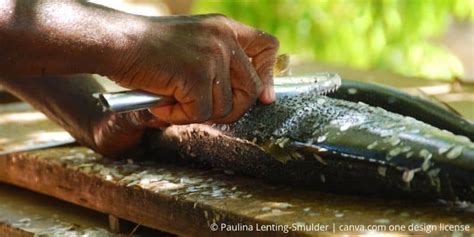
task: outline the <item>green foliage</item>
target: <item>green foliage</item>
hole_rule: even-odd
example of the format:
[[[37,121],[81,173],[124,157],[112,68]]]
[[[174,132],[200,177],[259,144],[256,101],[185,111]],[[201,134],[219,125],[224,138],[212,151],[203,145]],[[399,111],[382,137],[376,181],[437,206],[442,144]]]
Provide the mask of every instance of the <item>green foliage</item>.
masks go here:
[[[463,72],[462,65],[458,59],[447,50],[428,42],[427,39],[442,34],[451,18],[474,21],[474,0],[258,0],[228,0],[216,1],[202,0],[196,2],[194,10],[197,13],[219,12],[250,25],[276,35],[281,43],[281,52],[301,55],[305,58],[337,64],[341,64],[363,69],[370,68],[383,68],[407,75],[413,75],[431,78],[448,79],[461,76]]]

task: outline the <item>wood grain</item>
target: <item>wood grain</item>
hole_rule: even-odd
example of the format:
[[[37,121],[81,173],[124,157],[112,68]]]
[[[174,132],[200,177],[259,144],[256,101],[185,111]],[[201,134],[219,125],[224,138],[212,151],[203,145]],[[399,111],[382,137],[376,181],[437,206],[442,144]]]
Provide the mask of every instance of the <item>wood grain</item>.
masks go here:
[[[115,216],[153,228],[180,235],[195,236],[229,236],[242,234],[261,236],[298,236],[332,234],[334,226],[338,234],[345,225],[393,224],[408,225],[417,222],[437,225],[444,223],[474,225],[474,217],[471,206],[444,205],[437,203],[377,199],[366,197],[334,195],[312,191],[268,184],[254,179],[237,176],[226,170],[208,170],[195,168],[180,164],[160,162],[162,158],[169,158],[169,154],[157,152],[146,160],[138,161],[132,157],[128,160],[116,161],[105,158],[84,147],[74,146],[11,154],[0,158],[0,181],[12,184],[61,199],[75,204]],[[236,228],[246,225],[256,229],[257,225],[262,226],[290,227],[294,224],[305,224],[309,226],[328,225],[327,231],[312,231],[306,232],[290,231],[288,235],[281,231],[271,232],[227,232],[222,230],[211,232],[209,226],[214,223],[221,227],[225,224],[232,225]],[[15,127],[22,124],[0,125],[0,133],[8,125],[10,131],[15,131]],[[6,137],[22,136],[20,133],[9,133]],[[49,131],[43,126],[43,132]],[[51,124],[52,129],[58,128]]]

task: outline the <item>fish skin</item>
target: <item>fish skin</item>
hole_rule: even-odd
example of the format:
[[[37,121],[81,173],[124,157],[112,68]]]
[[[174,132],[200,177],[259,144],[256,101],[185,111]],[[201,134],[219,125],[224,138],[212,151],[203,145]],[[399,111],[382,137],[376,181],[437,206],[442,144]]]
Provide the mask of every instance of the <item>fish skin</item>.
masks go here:
[[[310,187],[316,190],[324,190],[340,193],[360,194],[423,199],[438,199],[474,201],[474,144],[467,138],[439,129],[415,119],[364,104],[336,99],[310,93],[280,98],[274,104],[266,106],[256,105],[236,123],[229,125],[207,125],[203,124],[175,125],[163,129],[149,138],[151,149],[160,149],[165,148],[177,151],[184,160],[211,167],[232,170],[239,173],[256,177],[273,182]]]
[[[342,84],[338,90],[333,93],[328,94],[329,97],[339,99],[355,102],[363,102],[376,107],[381,107],[389,111],[399,114],[412,117],[439,128],[448,130],[456,134],[465,136],[474,141],[474,123],[465,119],[457,114],[442,107],[426,99],[408,94],[398,89],[389,86],[373,83],[349,80],[342,80]]]

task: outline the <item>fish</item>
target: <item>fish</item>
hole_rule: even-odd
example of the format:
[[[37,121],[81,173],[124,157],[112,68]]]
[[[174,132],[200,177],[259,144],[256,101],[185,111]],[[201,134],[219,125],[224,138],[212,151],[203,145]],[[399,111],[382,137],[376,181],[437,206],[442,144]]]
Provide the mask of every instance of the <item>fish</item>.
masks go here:
[[[399,114],[412,117],[436,127],[450,131],[456,134],[468,137],[471,141],[474,140],[474,123],[462,117],[458,114],[452,111],[442,107],[430,101],[417,96],[410,95],[398,89],[384,85],[372,83],[344,79],[340,88],[334,92],[327,95],[333,98],[356,102],[363,102],[376,107],[381,107],[389,111]]]
[[[325,191],[337,193],[431,200],[436,199],[474,202],[474,143],[467,137],[439,128],[415,118],[364,103],[329,97],[309,91],[301,94],[279,97],[275,103],[266,106],[257,104],[239,120],[232,124],[206,124],[172,125],[146,134],[145,143],[150,156],[159,159],[177,159],[160,156],[165,150],[175,152],[179,160],[217,169],[231,170],[235,173],[253,177],[269,182],[304,187],[308,189]]]

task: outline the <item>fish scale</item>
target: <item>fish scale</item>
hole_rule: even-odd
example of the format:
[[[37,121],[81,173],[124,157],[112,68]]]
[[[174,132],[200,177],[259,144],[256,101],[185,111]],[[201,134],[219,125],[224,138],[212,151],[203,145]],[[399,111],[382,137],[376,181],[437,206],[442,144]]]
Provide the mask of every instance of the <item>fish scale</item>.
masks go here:
[[[152,140],[155,147],[164,146],[178,150],[184,160],[190,152],[195,156],[190,161],[208,165],[262,178],[271,181],[290,184],[309,185],[320,188],[352,193],[362,193],[386,195],[399,195],[416,197],[474,201],[474,144],[468,139],[437,128],[410,117],[404,116],[362,103],[356,103],[332,98],[308,92],[292,96],[280,97],[274,104],[266,106],[256,105],[237,122],[230,125],[193,125],[171,126],[163,130],[162,134]],[[193,130],[195,136],[180,136],[181,132]]]

